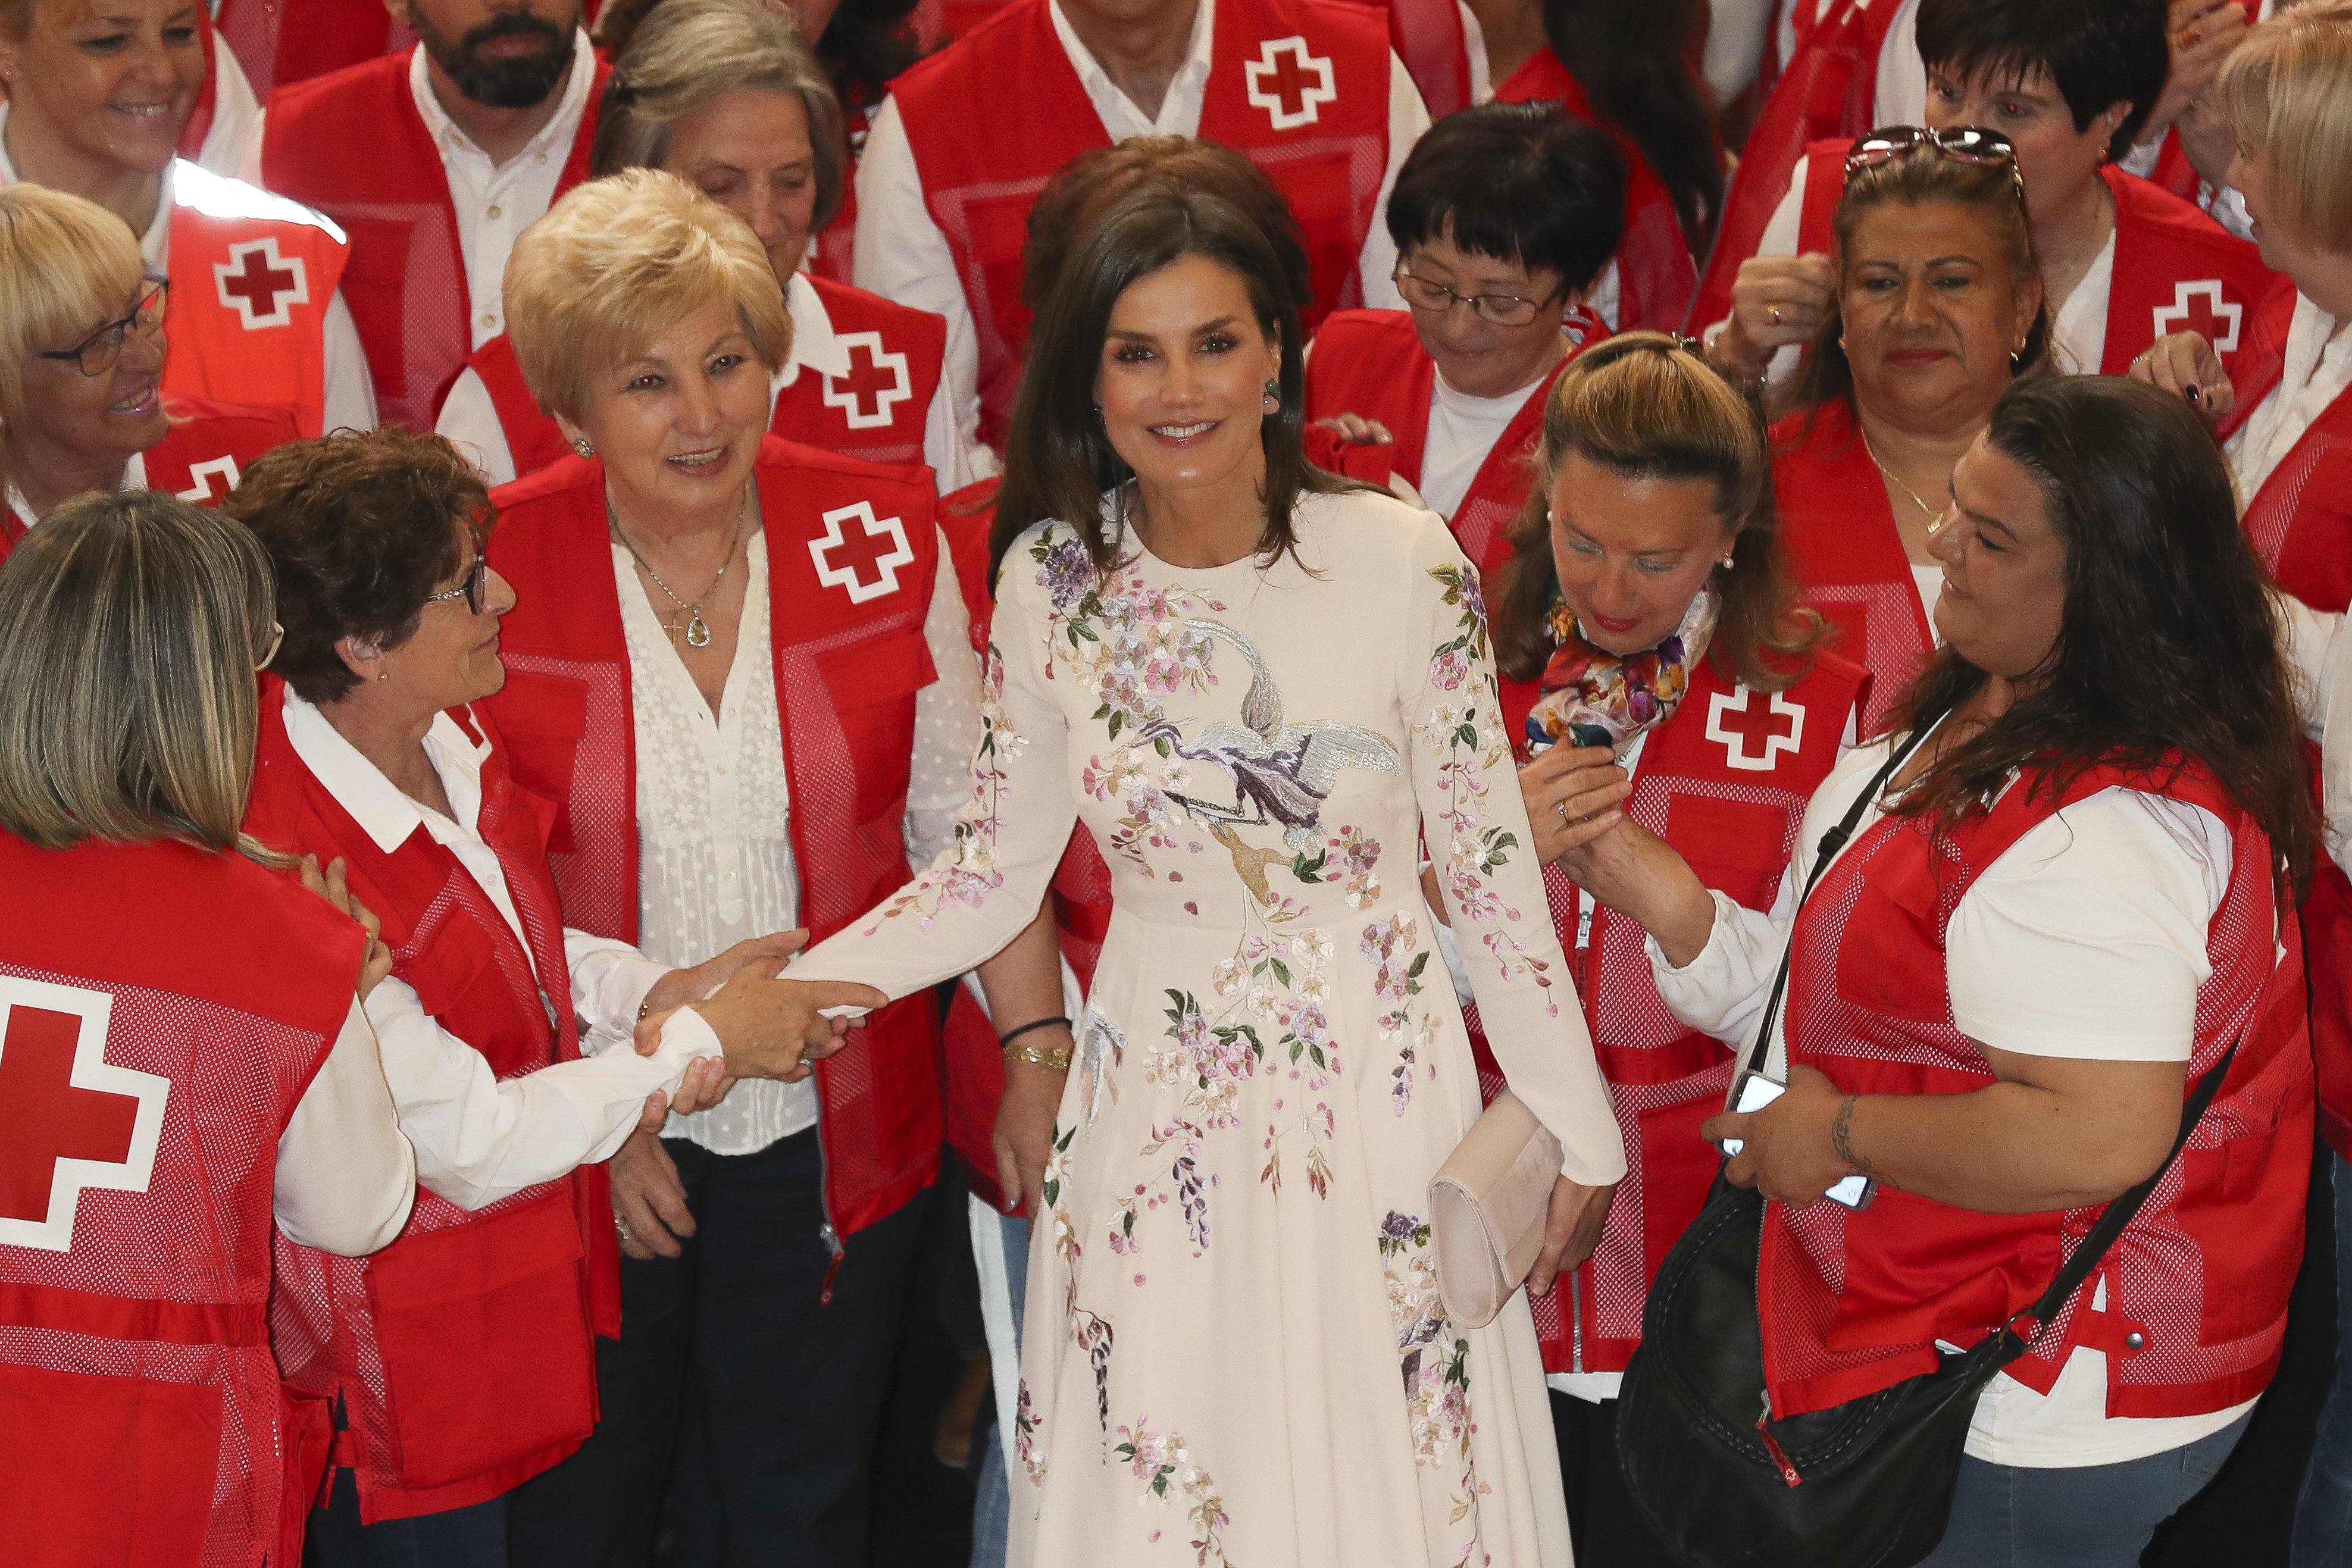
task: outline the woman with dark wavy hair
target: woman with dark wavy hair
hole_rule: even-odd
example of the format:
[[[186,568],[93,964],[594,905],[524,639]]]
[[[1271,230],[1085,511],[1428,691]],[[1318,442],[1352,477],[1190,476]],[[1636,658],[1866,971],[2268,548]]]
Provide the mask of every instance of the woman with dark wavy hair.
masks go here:
[[[2218,1088],[2181,1155],[2084,1285],[1979,1397],[1946,1538],[1927,1563],[2133,1564],[2156,1527],[2219,1470],[2277,1365],[2303,1237],[2305,1159],[2315,1113],[2294,902],[2312,873],[2317,831],[2279,622],[2263,570],[2238,528],[2228,469],[2185,402],[2121,377],[2024,381],[2008,391],[1953,476],[1953,505],[1933,542],[1947,583],[1935,613],[1946,647],[1906,696],[1893,735],[1853,753],[1816,792],[1771,915],[1731,904],[1640,826],[1623,823],[1568,859],[1571,876],[1649,930],[1658,990],[1683,1022],[1729,1041],[1751,1036],[1787,947],[1789,988],[1767,1071],[1787,1092],[1760,1111],[1710,1119],[1701,1135],[1746,1141],[1725,1174],[1768,1197],[1760,1274],[1768,1392],[1775,1418],[1827,1408],[1937,1367],[1941,1346],[1969,1347],[2039,1297],[2103,1205],[2166,1166],[2190,1083],[2218,1072]],[[1829,828],[1868,793],[1874,805],[1800,902]],[[1866,1181],[1876,1196],[1858,1209],[1819,1201]]]
[[[895,998],[925,988],[1003,943],[1029,921],[1079,816],[1110,864],[1113,905],[1042,1186],[1013,1447],[1017,1492],[1010,1561],[1045,1565],[1328,1562],[1374,1568],[1567,1561],[1570,1550],[1528,1310],[1517,1299],[1486,1328],[1455,1322],[1437,1293],[1427,1186],[1481,1110],[1456,999],[1432,967],[1436,919],[1414,868],[1423,831],[1491,1040],[1518,1094],[1564,1145],[1541,1277],[1588,1250],[1624,1156],[1549,921],[1498,710],[1479,581],[1439,518],[1316,469],[1303,456],[1298,320],[1277,251],[1239,207],[1204,191],[1145,181],[1084,221],[1036,332],[1016,408],[994,538],[1001,560],[987,726],[954,847],[904,889],[803,957],[793,977],[866,980]]]

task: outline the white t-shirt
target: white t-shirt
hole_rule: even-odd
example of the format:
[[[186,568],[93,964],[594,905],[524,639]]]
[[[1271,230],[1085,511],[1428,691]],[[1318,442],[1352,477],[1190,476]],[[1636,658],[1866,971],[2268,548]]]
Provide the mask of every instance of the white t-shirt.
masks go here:
[[[1491,450],[1527,402],[1545,383],[1541,377],[1528,386],[1497,398],[1479,398],[1451,388],[1441,372],[1435,375],[1421,468],[1420,496],[1428,508],[1450,519],[1462,503]]]
[[[1953,911],[1944,954],[1954,1021],[1966,1035],[2018,1053],[2090,1060],[2187,1061],[2191,1051],[2198,990],[2209,975],[2207,930],[2228,884],[2233,857],[2230,834],[2216,817],[2198,806],[2114,787],[2075,803],[2029,831],[1975,881]],[[1648,946],[1661,997],[1683,1023],[1738,1047],[1751,1040],[1785,947],[1797,898],[1824,836],[1885,764],[1894,742],[1887,737],[1854,751],[1838,764],[1808,805],[1793,861],[1769,915],[1716,894],[1717,917],[1706,948],[1682,970],[1668,966],[1654,940]],[[1987,1462],[2027,1468],[2069,1468],[2120,1462],[2176,1449],[2230,1425],[2253,1403],[2189,1417],[2107,1417],[2105,1354],[2077,1347],[2047,1397],[2000,1375],[1979,1400],[1966,1451]],[[1785,1043],[1776,1021],[1767,1071],[1786,1078]],[[1881,813],[1868,810],[1854,837],[1866,833]]]

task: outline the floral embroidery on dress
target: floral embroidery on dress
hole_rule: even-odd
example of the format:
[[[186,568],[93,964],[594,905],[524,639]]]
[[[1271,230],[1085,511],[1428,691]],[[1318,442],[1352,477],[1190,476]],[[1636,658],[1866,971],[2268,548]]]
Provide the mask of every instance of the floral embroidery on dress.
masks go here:
[[[1417,1462],[1444,1491],[1449,1524],[1457,1524],[1475,1514],[1475,1499],[1486,1490],[1477,1479],[1473,1463],[1467,1338],[1446,1317],[1437,1284],[1429,1222],[1422,1216],[1391,1210],[1385,1216],[1378,1234],[1398,1353],[1408,1421]],[[1476,1555],[1476,1526],[1474,1520],[1470,1539],[1463,1543],[1463,1561]]]
[[[969,797],[957,812],[953,847],[880,908],[863,934],[872,936],[884,922],[911,912],[919,913],[918,927],[929,931],[940,908],[952,903],[980,908],[985,894],[1002,883],[997,852],[1005,802],[1012,795],[1008,770],[1028,744],[1013,727],[1003,703],[1004,664],[998,648],[990,645],[982,686],[982,735],[971,768]]]
[[[1026,1377],[1017,1381],[1016,1408],[1014,1421],[1014,1454],[1033,1485],[1043,1488],[1047,1466],[1044,1455],[1045,1445],[1040,1436],[1041,1419],[1035,1411]]]
[[[1132,1426],[1122,1425],[1116,1430],[1123,1439],[1112,1451],[1144,1486],[1147,1497],[1169,1502],[1171,1492],[1189,1505],[1185,1517],[1196,1533],[1189,1543],[1195,1549],[1197,1564],[1226,1563],[1220,1533],[1231,1524],[1210,1472],[1192,1460],[1188,1446],[1179,1433],[1155,1433],[1148,1427],[1148,1416],[1139,1416]],[[1159,1531],[1150,1531],[1147,1540],[1157,1542]]]
[[[1126,1047],[1126,1033],[1091,1004],[1084,1011],[1079,1032],[1078,1067],[1083,1124],[1093,1122],[1107,1099],[1115,1104],[1118,1095],[1113,1071],[1123,1065]]]
[[[1412,1026],[1411,1000],[1420,994],[1431,951],[1418,946],[1418,925],[1414,917],[1398,913],[1384,922],[1363,926],[1359,945],[1362,956],[1374,965],[1374,997],[1387,1008],[1375,1023],[1381,1040],[1401,1040]],[[1401,1047],[1399,1063],[1391,1071],[1391,1097],[1393,1113],[1402,1116],[1409,1108],[1418,1063],[1416,1042]]]
[[[1423,740],[1437,756],[1436,787],[1447,804],[1438,815],[1448,839],[1438,866],[1439,881],[1465,920],[1496,927],[1522,921],[1521,911],[1505,903],[1489,883],[1520,846],[1514,831],[1489,823],[1487,774],[1511,760],[1499,714],[1499,700],[1492,674],[1472,679],[1454,656],[1470,661],[1468,670],[1479,669],[1489,656],[1485,604],[1475,570],[1450,564],[1429,569],[1429,576],[1444,586],[1443,602],[1458,608],[1457,635],[1433,651],[1429,666],[1429,683],[1438,690],[1462,693],[1461,700],[1438,702],[1416,728]],[[1549,964],[1532,954],[1528,941],[1495,928],[1478,933],[1480,940],[1506,979],[1525,976],[1543,990],[1547,1017],[1559,1016]]]

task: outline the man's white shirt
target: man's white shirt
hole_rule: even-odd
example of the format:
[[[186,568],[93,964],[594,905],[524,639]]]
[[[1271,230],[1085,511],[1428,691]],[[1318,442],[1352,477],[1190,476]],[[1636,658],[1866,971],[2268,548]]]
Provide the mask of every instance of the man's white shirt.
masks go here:
[[[950,248],[925,206],[920,178],[894,95],[877,114],[858,166],[855,266],[856,284],[896,302],[942,315],[950,324],[944,382],[968,446],[978,446],[978,358],[970,309]],[[1055,0],[1047,5],[1057,36],[1107,134],[1116,143],[1144,135],[1197,136],[1212,61],[1215,0],[1199,0],[1185,62],[1171,82],[1157,116],[1146,116],[1086,49]],[[1403,308],[1391,279],[1397,251],[1385,228],[1385,207],[1400,165],[1431,120],[1406,68],[1391,52],[1387,161],[1378,201],[1358,262],[1364,304],[1370,308]]]

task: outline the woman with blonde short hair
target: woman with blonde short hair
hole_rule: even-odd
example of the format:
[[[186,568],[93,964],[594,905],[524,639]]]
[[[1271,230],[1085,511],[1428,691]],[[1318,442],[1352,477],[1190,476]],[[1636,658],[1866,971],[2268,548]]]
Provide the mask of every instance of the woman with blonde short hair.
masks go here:
[[[390,954],[353,920],[339,866],[302,868],[318,898],[239,836],[257,726],[255,679],[276,645],[268,562],[237,525],[163,495],[89,496],[60,508],[0,567],[0,1132],[13,1171],[0,1192],[0,1291],[45,1331],[0,1337],[0,1382],[11,1416],[0,1431],[0,1511],[16,1562],[298,1562],[301,1495],[316,1483],[332,1433],[323,1403],[282,1400],[266,1323],[273,1228],[324,1251],[357,1255],[385,1245],[406,1221],[415,1179],[361,1000],[389,968]]]
[[[2264,262],[2285,276],[2247,323],[2232,377],[2223,372],[2212,344],[2190,332],[2158,340],[2130,373],[2182,392],[2214,419],[2234,472],[2246,534],[2282,589],[2307,609],[2333,617],[2352,607],[2352,576],[2346,565],[2352,529],[2352,2],[2311,0],[2254,27],[2225,64],[2211,92],[2238,137],[2228,182],[2243,194]],[[2324,857],[2303,910],[2323,1136],[2336,1155],[2328,1165],[2336,1198],[2340,1343],[2352,1347],[2352,884],[2340,866]],[[2294,1526],[2294,1562],[2301,1565],[2339,1563],[2352,1547],[2352,1350],[2339,1349],[2337,1371],[2321,1422]],[[2329,759],[2331,816],[2342,811],[2351,780]]]
[[[147,270],[132,235],[103,206],[56,189],[20,184],[0,186],[0,272],[11,285],[0,297],[0,559],[32,524],[69,497],[89,491],[155,489],[209,505],[233,486],[243,465],[263,451],[299,434],[290,416],[278,410],[187,398],[162,391],[167,284]]]
[[[500,630],[508,684],[484,705],[504,737],[517,781],[555,804],[551,861],[566,925],[634,944],[662,963],[797,925],[822,937],[891,890],[949,843],[980,728],[980,684],[928,476],[788,444],[767,434],[769,376],[791,353],[793,327],[758,239],[739,219],[671,173],[636,169],[580,186],[521,236],[508,271],[507,309],[518,365],[573,450],[558,463],[491,494],[500,519],[488,558],[518,596]],[[604,1420],[581,1453],[514,1495],[517,1561],[572,1561],[589,1545],[641,1562],[651,1544],[674,1441],[683,1443],[674,1509],[689,1557],[723,1540],[737,1561],[863,1561],[865,1477],[918,1221],[907,1204],[936,1175],[940,1128],[932,1004],[922,997],[880,1009],[813,1082],[740,1083],[723,1104],[628,1140],[610,1166],[623,1275],[623,1340],[599,1354]],[[1039,984],[1059,988],[1048,934]]]
[[[770,430],[787,439],[882,464],[929,464],[944,493],[976,478],[941,378],[948,330],[942,319],[803,269],[815,235],[833,221],[846,198],[848,157],[841,105],[782,0],[667,0],[645,18],[618,58],[600,111],[591,168],[600,177],[633,168],[667,169],[740,216],[758,238],[793,326],[792,347],[772,371]],[[473,455],[493,484],[532,472],[563,455],[563,440],[551,413],[536,401],[509,334],[478,348],[445,404],[436,428]]]

